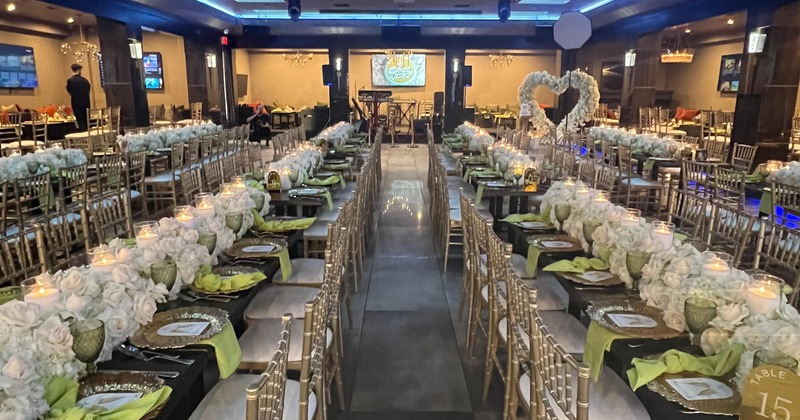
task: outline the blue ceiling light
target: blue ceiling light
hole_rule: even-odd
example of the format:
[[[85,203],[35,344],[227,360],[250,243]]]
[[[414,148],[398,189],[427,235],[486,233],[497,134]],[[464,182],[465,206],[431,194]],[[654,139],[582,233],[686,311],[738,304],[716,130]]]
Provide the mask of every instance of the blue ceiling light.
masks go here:
[[[500,22],[507,22],[511,14],[511,5],[510,0],[498,0],[498,15]]]
[[[195,0],[205,5],[215,9],[233,17],[237,17],[237,13],[236,13],[232,10],[228,8],[218,4],[213,1],[209,0]]]
[[[608,4],[614,1],[615,0],[601,0],[596,2],[583,7],[584,8],[582,8],[578,10],[582,13],[586,13]]]
[[[417,21],[497,21],[497,16],[486,14],[439,14],[431,13],[409,14],[383,13],[379,14],[365,13],[322,13],[310,11],[302,14],[303,20],[332,21],[356,20],[361,21]],[[508,20],[513,21],[557,21],[560,15],[555,13],[516,11]],[[243,19],[289,20],[285,12],[272,10],[257,10],[254,12],[241,14],[234,17]]]

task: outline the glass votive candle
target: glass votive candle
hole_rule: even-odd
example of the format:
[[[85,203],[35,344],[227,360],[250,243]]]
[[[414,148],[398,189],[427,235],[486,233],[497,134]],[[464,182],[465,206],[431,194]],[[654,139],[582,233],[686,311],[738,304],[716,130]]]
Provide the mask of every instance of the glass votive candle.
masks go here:
[[[208,251],[209,255],[212,255],[216,248],[217,236],[216,232],[210,231],[206,231],[199,234],[198,240],[198,244],[205,246]]]
[[[575,191],[576,200],[589,200],[590,198],[590,189],[588,185],[582,184],[578,187],[578,188],[576,192]]]
[[[222,183],[220,187],[220,194],[224,197],[231,197],[235,195],[234,188],[232,184],[228,183]]]
[[[195,211],[198,217],[203,218],[207,218],[214,217],[215,213],[214,196],[210,193],[199,193],[195,195]]]
[[[192,213],[192,206],[176,206],[174,210],[175,218],[177,221],[181,223],[184,227],[189,229],[194,228],[194,217]]]
[[[604,190],[595,190],[594,192],[593,201],[596,202],[608,202],[609,200],[609,192]]]
[[[729,254],[721,252],[713,253],[708,256],[702,268],[702,274],[713,277],[723,277],[729,275],[732,267],[733,257]]]
[[[783,280],[775,276],[768,274],[754,274],[745,294],[745,302],[751,314],[758,315],[769,315],[775,312],[779,308],[782,301],[783,288],[785,284]]]
[[[763,349],[755,351],[753,358],[753,368],[766,365],[778,366],[786,368],[793,371],[797,368],[798,364],[797,360],[790,356],[773,350]]]
[[[652,239],[663,249],[670,249],[673,245],[673,241],[675,228],[675,224],[661,221],[654,223],[652,228],[651,235]]]
[[[233,176],[231,179],[231,185],[232,183],[234,189],[237,190],[242,190],[246,189],[246,184],[243,176]]]
[[[147,221],[134,224],[134,230],[136,237],[136,245],[141,248],[149,246],[157,242],[158,238],[158,231],[157,233],[158,222],[152,221]]]
[[[573,186],[575,185],[575,181],[574,177],[570,176],[567,176],[563,183],[566,186]]]
[[[116,257],[114,252],[106,245],[100,245],[88,251],[91,261],[90,266],[92,269],[104,272],[111,272],[116,264]]]
[[[632,208],[627,208],[627,215],[622,219],[621,224],[624,226],[634,226],[638,225],[641,215],[641,210]]]
[[[226,226],[231,229],[234,233],[238,233],[242,227],[243,223],[243,214],[240,212],[230,212],[225,215]]]
[[[55,305],[60,299],[60,292],[53,281],[52,277],[44,275],[41,275],[24,280],[21,284],[23,291],[23,300],[28,303],[33,303],[38,305],[43,308]]]

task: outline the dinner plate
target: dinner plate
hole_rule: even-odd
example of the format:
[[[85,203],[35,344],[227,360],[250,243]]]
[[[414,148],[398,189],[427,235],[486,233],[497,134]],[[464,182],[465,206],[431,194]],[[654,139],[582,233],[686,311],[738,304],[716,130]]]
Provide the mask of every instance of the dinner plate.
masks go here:
[[[325,160],[324,160],[323,164],[328,165],[335,165],[348,163],[346,159],[327,159]]]
[[[623,285],[622,280],[617,276],[606,271],[588,271],[584,273],[557,272],[559,275],[575,283],[588,286],[599,287],[606,287],[619,286]]]
[[[156,148],[155,151],[163,153],[170,152],[173,150],[170,148]]]
[[[678,373],[665,373],[647,384],[648,389],[663,396],[667,400],[677,403],[693,412],[704,414],[734,416],[739,415],[742,399],[741,395],[737,388],[733,371],[721,377],[710,378],[696,372],[685,371]]]
[[[164,380],[153,374],[137,372],[125,372],[121,373],[96,373],[88,376],[81,380],[78,388],[77,405],[87,407],[97,407],[106,410],[112,409],[131,401],[138,399],[144,395],[161,389],[164,385]],[[146,420],[155,418],[163,408],[167,400],[158,405],[140,419]]]
[[[221,309],[210,307],[191,306],[169,310],[155,314],[151,322],[140,327],[129,340],[134,346],[154,349],[182,348],[213,336],[220,332],[229,322],[227,312]],[[185,335],[163,335],[158,331],[169,332],[179,327],[169,328],[170,324],[186,325],[186,323],[209,323],[199,334],[189,334],[190,328],[181,328]],[[162,329],[167,326],[167,330]]]
[[[533,245],[545,252],[555,253],[562,252],[567,252],[582,251],[583,249],[582,244],[566,235],[537,235],[529,238],[529,244]]]
[[[279,239],[263,237],[264,238],[244,238],[236,242],[229,248],[225,250],[225,254],[234,258],[253,259],[257,259],[270,257],[286,248],[286,242]]]
[[[247,266],[217,266],[212,269],[212,273],[219,275],[223,280],[239,274],[249,274],[261,272],[258,268]],[[237,293],[238,292],[250,289],[261,282],[254,282],[256,283],[251,283],[239,288],[226,290],[209,291],[199,288],[192,283],[188,284],[190,289],[200,294],[211,294],[216,295]]]
[[[484,183],[485,187],[496,188],[502,188],[507,187],[510,185],[505,181],[489,181]]]
[[[678,337],[681,333],[668,327],[663,320],[663,312],[659,309],[645,305],[643,302],[623,302],[618,304],[610,303],[603,306],[594,306],[587,309],[587,313],[591,319],[597,322],[602,326],[620,334],[637,338],[660,339]],[[652,320],[647,322],[645,318]],[[637,318],[632,315],[642,317]],[[628,323],[624,324],[627,319]]]
[[[552,249],[561,249],[570,248],[574,245],[572,242],[564,241],[546,240],[540,242],[540,245],[545,248]]]
[[[325,188],[319,187],[306,187],[302,188],[289,189],[288,194],[291,196],[315,196],[323,194],[327,191]]]
[[[537,229],[549,229],[554,227],[548,223],[542,222],[531,221],[527,221],[525,222],[521,222],[517,223],[517,226],[521,227],[521,228],[530,230]]]
[[[315,174],[314,178],[322,178],[322,179],[337,175],[337,173],[333,172],[319,172]]]

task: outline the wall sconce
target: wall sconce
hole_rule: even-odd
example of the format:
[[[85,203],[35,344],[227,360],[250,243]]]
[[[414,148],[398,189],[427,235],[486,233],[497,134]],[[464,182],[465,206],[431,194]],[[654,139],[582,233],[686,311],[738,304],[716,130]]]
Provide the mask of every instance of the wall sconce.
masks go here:
[[[130,40],[131,42],[129,43],[130,53],[132,59],[142,59],[143,55],[142,48],[142,44],[136,40]]]
[[[636,53],[634,50],[630,50],[625,53],[624,60],[624,66],[627,67],[634,67],[635,65],[636,57]]]
[[[767,34],[754,31],[749,34],[748,41],[748,48],[747,50],[749,54],[762,53],[763,52],[765,45]]]
[[[458,73],[459,69],[459,60],[460,59],[456,58],[454,59],[453,60],[453,73]]]
[[[216,56],[215,54],[206,54],[206,60],[208,69],[209,68],[215,68],[217,67],[217,63]]]
[[[341,72],[342,64],[342,58],[336,58],[335,61],[335,67],[337,72]]]

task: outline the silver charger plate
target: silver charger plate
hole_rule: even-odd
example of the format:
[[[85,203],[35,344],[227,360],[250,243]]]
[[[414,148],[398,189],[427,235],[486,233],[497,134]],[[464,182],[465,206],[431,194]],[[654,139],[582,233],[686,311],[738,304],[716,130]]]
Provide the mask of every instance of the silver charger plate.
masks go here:
[[[228,313],[221,309],[211,307],[191,306],[178,308],[155,314],[151,322],[139,328],[129,340],[134,346],[152,349],[159,349],[182,348],[213,336],[220,332],[229,322]],[[178,322],[200,322],[205,321],[210,323],[201,334],[193,336],[162,336],[157,331],[163,326]]]
[[[662,339],[677,337],[683,334],[668,327],[663,320],[663,312],[657,308],[648,306],[642,302],[623,302],[618,304],[607,304],[603,306],[592,306],[587,309],[587,313],[591,319],[609,330],[635,338]],[[608,314],[622,314],[639,315],[652,319],[657,324],[653,327],[621,327],[612,321]]]
[[[317,187],[307,187],[303,188],[298,188],[292,189],[288,191],[289,196],[315,196],[323,194],[327,191],[325,188]]]

